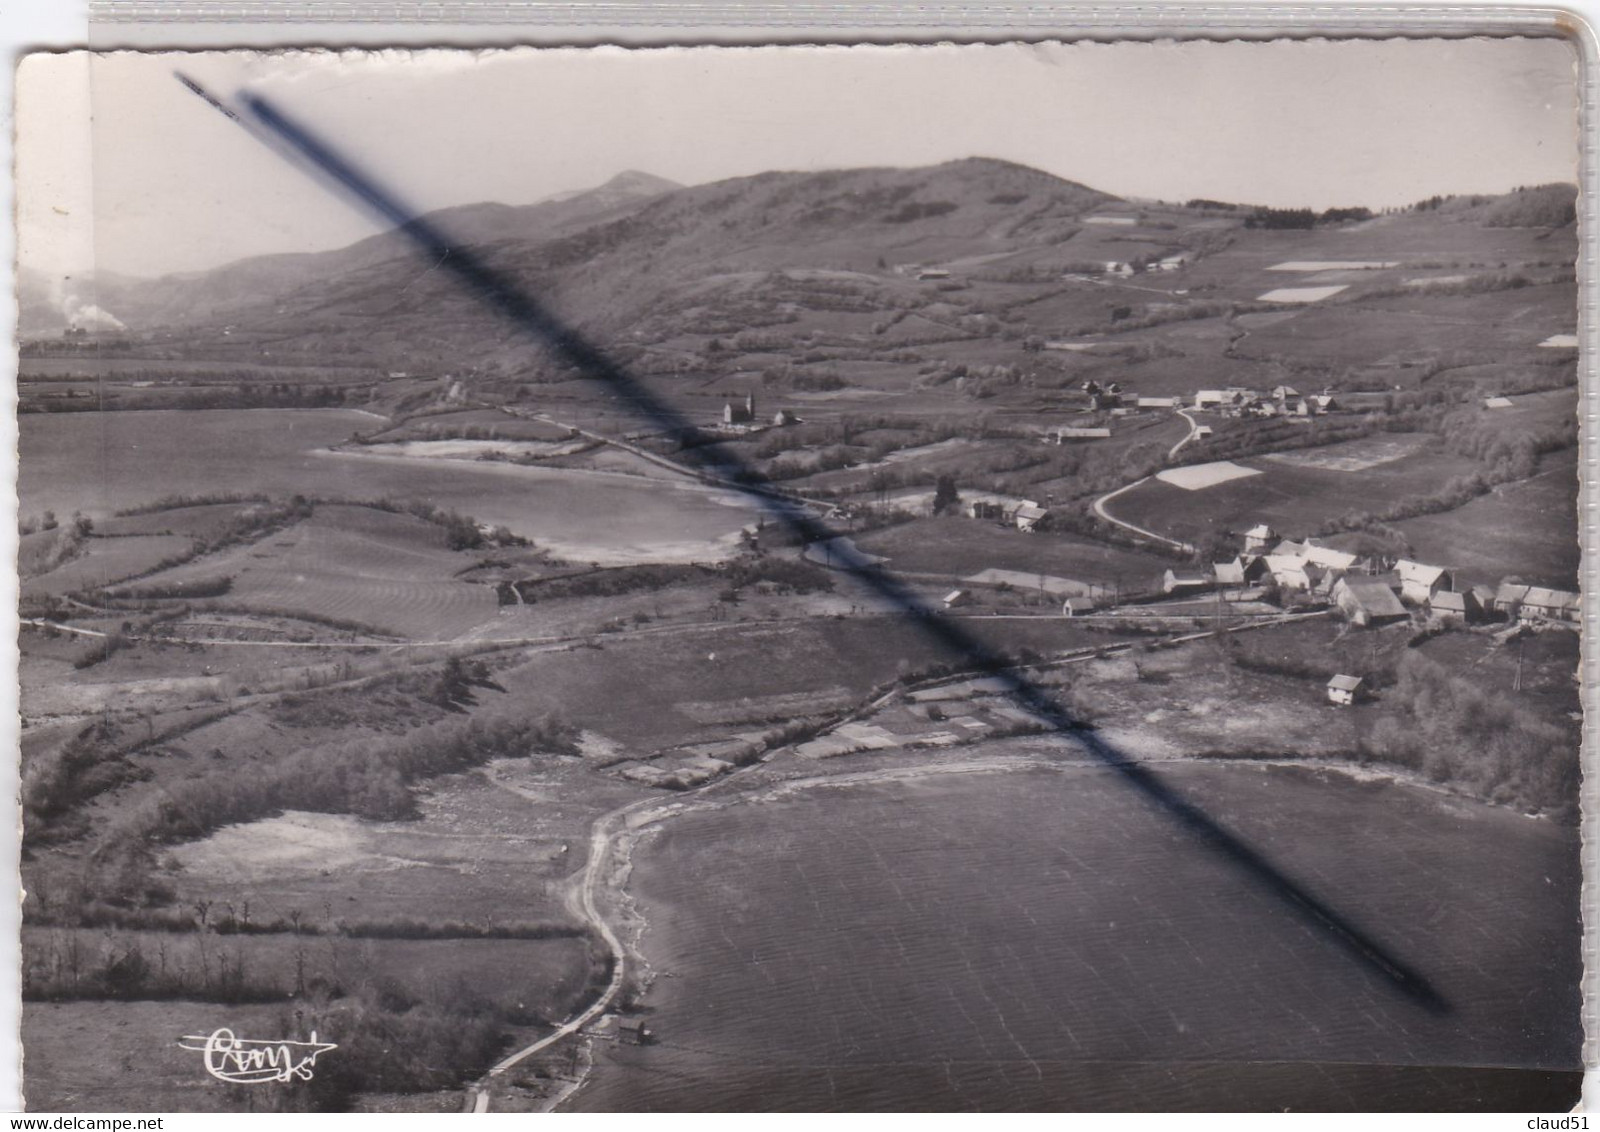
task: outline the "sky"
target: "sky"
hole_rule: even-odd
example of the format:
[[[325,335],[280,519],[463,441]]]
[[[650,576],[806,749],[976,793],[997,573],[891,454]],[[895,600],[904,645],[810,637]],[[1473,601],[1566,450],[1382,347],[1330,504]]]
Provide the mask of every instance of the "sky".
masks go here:
[[[122,53],[31,56],[21,65],[17,90],[17,178],[20,263],[54,277],[104,271],[147,276],[204,269],[250,255],[343,247],[380,227],[184,88],[173,76],[180,69],[225,98],[249,90],[268,97],[350,155],[418,211],[488,200],[521,205],[638,169],[690,184],[775,170],[924,165],[974,155],[1014,160],[1119,195],[1175,200],[1201,197],[1282,206],[1401,205],[1436,194],[1504,191],[1517,185],[1577,180],[1576,53],[1562,40],[1505,39],[1453,40],[1194,42],[915,47],[602,49],[482,51]]]

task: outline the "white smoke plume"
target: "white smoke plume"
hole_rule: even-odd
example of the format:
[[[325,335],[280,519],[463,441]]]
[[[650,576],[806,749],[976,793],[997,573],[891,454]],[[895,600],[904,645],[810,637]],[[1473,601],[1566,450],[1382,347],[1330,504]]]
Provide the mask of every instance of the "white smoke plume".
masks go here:
[[[86,330],[116,330],[125,329],[125,324],[118,318],[95,303],[87,301],[79,292],[80,285],[77,280],[63,277],[54,277],[50,284],[51,301],[71,328]]]

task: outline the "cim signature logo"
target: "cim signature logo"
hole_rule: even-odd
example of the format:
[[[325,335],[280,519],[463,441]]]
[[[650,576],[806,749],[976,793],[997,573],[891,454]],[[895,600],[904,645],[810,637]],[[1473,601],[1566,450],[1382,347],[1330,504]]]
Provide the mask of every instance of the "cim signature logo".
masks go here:
[[[238,1038],[230,1029],[220,1028],[207,1036],[186,1035],[179,1042],[180,1048],[204,1053],[205,1068],[212,1076],[227,1082],[248,1084],[312,1079],[316,1058],[321,1054],[338,1048],[336,1044],[319,1042],[315,1030],[306,1042],[287,1040],[268,1041]]]

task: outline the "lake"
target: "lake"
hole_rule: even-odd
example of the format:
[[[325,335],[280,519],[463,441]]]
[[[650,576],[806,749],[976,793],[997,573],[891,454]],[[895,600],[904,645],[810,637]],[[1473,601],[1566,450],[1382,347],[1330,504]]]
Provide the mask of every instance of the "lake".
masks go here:
[[[259,493],[373,499],[421,500],[508,528],[565,557],[613,562],[704,559],[734,546],[741,528],[755,519],[756,508],[739,494],[713,490],[693,482],[464,461],[431,460],[326,451],[358,430],[371,431],[377,417],[347,409],[111,412],[19,415],[19,508],[24,519],[53,509],[62,519],[76,511],[99,517],[175,494]]]
[[[1059,1110],[1564,1108],[1576,1100],[1580,1040],[1577,831],[1414,787],[1301,768],[1172,763],[1159,774],[1434,985],[1447,1010],[1430,1012],[1172,822],[1105,768],[1063,767],[823,789],[671,819],[639,845],[629,886],[649,924],[641,946],[659,976],[642,1002],[659,1043],[640,1047],[598,1042],[596,1071],[567,1107],[585,1111],[694,1110]]]

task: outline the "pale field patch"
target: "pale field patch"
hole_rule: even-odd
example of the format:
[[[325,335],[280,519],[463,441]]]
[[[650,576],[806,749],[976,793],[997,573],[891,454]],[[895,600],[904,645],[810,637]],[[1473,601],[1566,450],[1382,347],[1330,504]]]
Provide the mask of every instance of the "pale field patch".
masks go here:
[[[1257,301],[1295,303],[1308,303],[1322,301],[1347,289],[1348,285],[1335,285],[1331,286],[1292,288],[1278,288],[1257,297]]]
[[[1163,470],[1156,473],[1156,479],[1188,491],[1200,490],[1238,479],[1260,474],[1259,470],[1250,468],[1227,461],[1220,461],[1211,463]]]
[[[1273,453],[1265,455],[1263,459],[1293,466],[1348,472],[1362,471],[1409,456],[1427,446],[1430,439],[1425,436],[1411,435],[1395,437],[1373,437],[1317,449]]]

